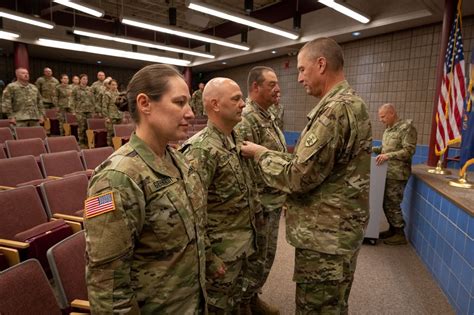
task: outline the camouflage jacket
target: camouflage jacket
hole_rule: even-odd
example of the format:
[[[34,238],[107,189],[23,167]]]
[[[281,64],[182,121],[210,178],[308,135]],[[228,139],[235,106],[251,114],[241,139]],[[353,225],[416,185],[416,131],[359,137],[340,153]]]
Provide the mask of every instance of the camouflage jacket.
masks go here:
[[[240,157],[240,147],[241,141],[233,131],[231,141],[209,121],[207,127],[195,135],[183,144],[182,150],[188,159],[191,166],[198,173],[204,188],[204,196],[207,203],[207,211],[204,220],[204,224],[206,231],[206,244],[208,267],[208,274],[213,275],[223,262],[234,261],[245,253],[249,255],[255,251],[255,214],[260,211],[257,195],[250,177],[249,164]]]
[[[66,85],[60,84],[56,86],[56,90],[55,94],[54,103],[55,106],[59,107],[59,109],[66,109],[71,108],[72,89],[70,85]]]
[[[122,113],[120,112],[115,104],[115,102],[119,94],[118,92],[107,91],[103,94],[102,99],[102,107],[101,105],[102,113],[103,117],[107,117],[112,120],[121,120],[122,118]]]
[[[398,120],[393,126],[386,129],[383,134],[382,146],[373,148],[373,152],[377,154],[385,154],[389,157],[388,164],[387,178],[390,179],[403,180],[407,180],[411,173],[411,161],[416,149],[417,137],[417,132],[415,128],[412,124],[412,120]]]
[[[271,106],[270,107],[268,110],[274,117],[274,119],[278,127],[283,131],[284,123],[284,108],[282,104],[279,104],[277,107],[275,104]]]
[[[86,272],[89,300],[93,314],[109,314],[113,313],[129,314],[200,314],[205,312],[205,248],[197,221],[205,206],[202,196],[202,187],[196,176],[191,176],[189,167],[181,153],[168,147],[166,152],[167,158],[158,158],[140,138],[133,134],[130,141],[109,157],[106,161],[96,168],[96,173],[90,183],[85,213],[86,251],[87,263]],[[113,209],[103,210],[90,208],[87,203],[110,196],[113,204]]]
[[[48,78],[41,76],[36,80],[35,84],[39,91],[42,97],[43,103],[53,103],[56,91],[56,87],[59,83],[59,81],[55,78],[54,77]]]
[[[202,116],[204,113],[204,109],[202,97],[202,91],[199,89],[193,93],[193,94],[191,98],[190,105],[193,110],[194,114],[197,116]]]
[[[81,113],[95,113],[94,96],[90,87],[86,86],[87,87],[80,86],[74,89],[73,88],[72,97],[72,103],[73,101],[75,111]]]
[[[94,104],[96,113],[98,113],[102,114],[102,108],[101,110],[102,102],[102,97],[106,90],[104,83],[103,84],[103,81],[96,80],[98,81],[93,82],[91,86],[90,87],[92,92],[94,96]]]
[[[273,115],[267,111],[261,109],[257,103],[248,98],[242,115],[243,119],[235,128],[241,137],[246,140],[262,145],[271,150],[282,152],[287,152],[285,139],[283,134],[277,125]],[[286,194],[275,188],[269,187],[265,182],[261,176],[256,176],[254,179],[261,202],[262,206],[265,211],[271,211],[282,207],[286,199]],[[251,163],[254,169],[255,174],[259,174],[258,164],[251,160]]]
[[[2,103],[2,113],[7,114],[8,118],[14,118],[18,121],[25,120],[37,120],[44,116],[44,110],[41,96],[35,85],[31,84],[24,86],[18,82],[14,82],[7,85],[3,92]]]
[[[353,254],[361,245],[369,215],[369,190],[371,135],[371,124],[365,103],[352,89],[346,81],[342,81],[333,87],[321,100],[308,115],[309,121],[302,133],[293,153],[290,157],[286,154],[273,151],[265,151],[255,157],[267,184],[289,193],[287,200],[288,208],[286,215],[287,239],[290,244],[298,248],[307,249],[330,254]]]

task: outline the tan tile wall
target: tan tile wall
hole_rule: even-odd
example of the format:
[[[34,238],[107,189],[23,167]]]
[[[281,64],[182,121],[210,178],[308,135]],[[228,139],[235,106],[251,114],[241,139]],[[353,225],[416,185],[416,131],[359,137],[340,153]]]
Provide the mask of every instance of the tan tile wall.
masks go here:
[[[349,82],[368,104],[373,126],[373,139],[381,139],[384,127],[377,119],[377,108],[384,103],[390,102],[396,105],[400,117],[413,120],[418,132],[418,144],[428,144],[431,130],[431,123],[436,81],[435,77],[439,51],[439,42],[441,34],[441,24],[436,24],[354,41],[342,44],[345,56],[345,67],[346,77]],[[297,81],[296,56],[285,56],[256,63],[222,70],[205,75],[206,80],[216,76],[230,77],[238,83],[246,95],[246,77],[248,72],[253,66],[262,65],[271,67],[278,73],[282,94],[282,103],[285,107],[285,131],[301,131],[306,123],[306,115],[318,100],[307,95],[302,87]],[[467,75],[474,35],[474,17],[464,17],[463,22],[463,36]]]

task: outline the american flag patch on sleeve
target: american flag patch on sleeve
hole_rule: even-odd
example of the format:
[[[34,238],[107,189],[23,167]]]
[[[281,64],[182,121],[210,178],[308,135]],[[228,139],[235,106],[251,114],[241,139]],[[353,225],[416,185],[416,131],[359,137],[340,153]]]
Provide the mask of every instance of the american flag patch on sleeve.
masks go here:
[[[89,218],[94,217],[107,212],[112,211],[116,209],[113,194],[112,192],[108,192],[100,195],[88,198],[85,202],[85,208],[84,214],[85,218]]]

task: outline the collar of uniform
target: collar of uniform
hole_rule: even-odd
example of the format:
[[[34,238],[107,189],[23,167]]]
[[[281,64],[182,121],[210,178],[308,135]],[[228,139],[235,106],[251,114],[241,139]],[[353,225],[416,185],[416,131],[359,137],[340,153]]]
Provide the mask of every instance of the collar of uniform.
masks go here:
[[[248,106],[258,113],[264,118],[268,120],[271,120],[272,118],[272,114],[267,110],[262,109],[257,102],[249,98],[247,98],[246,102],[246,106]]]
[[[176,178],[176,176],[166,171],[167,168],[163,165],[162,159],[157,156],[142,139],[137,136],[134,131],[129,140],[130,145],[140,156],[146,164],[156,172],[166,176]],[[167,151],[171,156],[174,162],[177,160],[174,153],[167,147]],[[178,162],[177,168],[182,169],[181,164],[180,166]]]
[[[312,121],[314,117],[318,111],[320,107],[321,106],[327,103],[329,99],[333,98],[336,95],[349,88],[349,84],[348,84],[347,80],[343,80],[335,85],[319,102],[311,111],[307,116],[308,120]]]
[[[221,131],[209,120],[208,119],[207,126],[207,127],[210,133],[216,136],[219,140],[223,144],[225,149],[229,150],[229,151],[237,147],[236,146],[236,145],[228,140],[226,135]],[[234,131],[232,131],[230,136],[234,138],[234,142],[236,139]]]

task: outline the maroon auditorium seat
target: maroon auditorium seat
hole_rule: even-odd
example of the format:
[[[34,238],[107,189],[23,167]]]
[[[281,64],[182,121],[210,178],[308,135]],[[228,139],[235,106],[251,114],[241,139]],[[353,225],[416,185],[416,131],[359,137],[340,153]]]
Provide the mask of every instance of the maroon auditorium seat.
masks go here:
[[[45,129],[42,127],[39,126],[35,127],[16,127],[15,130],[16,139],[20,140],[23,139],[29,139],[38,138],[43,140],[47,137]]]
[[[93,170],[110,156],[114,151],[111,147],[101,147],[103,148],[85,149],[81,150],[83,162],[86,169],[89,170]]]
[[[66,151],[62,152],[50,153],[41,154],[40,156],[42,171],[45,176],[57,176],[62,177],[66,175],[75,174],[85,174],[89,176],[89,178],[93,171],[86,171],[80,159],[79,153],[75,151]]]
[[[75,137],[73,136],[63,136],[59,137],[50,137],[46,138],[45,142],[47,150],[50,153],[60,152],[67,151],[75,151],[79,152],[80,150],[79,146]]]
[[[46,149],[42,140],[38,138],[33,139],[13,140],[9,140],[5,141],[6,150],[9,157],[15,157],[29,155],[33,155],[37,161],[39,161],[39,157],[42,153],[46,153]]]

